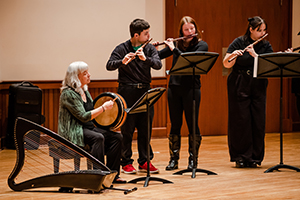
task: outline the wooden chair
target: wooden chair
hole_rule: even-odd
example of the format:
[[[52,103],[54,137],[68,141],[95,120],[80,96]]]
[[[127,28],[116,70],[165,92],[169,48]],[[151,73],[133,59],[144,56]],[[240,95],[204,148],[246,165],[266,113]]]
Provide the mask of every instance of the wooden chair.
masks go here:
[[[57,141],[53,139],[51,139],[48,141],[49,151],[49,156],[53,157],[54,174],[59,172],[59,169],[60,159],[74,159],[74,170],[76,171],[80,170],[80,158],[83,156],[81,156],[75,152],[65,146],[61,144]],[[92,169],[92,164],[88,159],[87,161],[87,167],[88,169]],[[88,151],[89,151],[89,149],[88,144],[84,149]]]

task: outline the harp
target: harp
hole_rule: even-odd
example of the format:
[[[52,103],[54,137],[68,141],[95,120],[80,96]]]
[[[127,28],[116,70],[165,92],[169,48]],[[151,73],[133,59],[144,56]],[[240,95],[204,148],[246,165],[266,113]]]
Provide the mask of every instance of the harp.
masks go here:
[[[112,171],[101,162],[83,149],[75,145],[66,139],[54,132],[26,119],[18,117],[15,123],[14,133],[17,156],[16,162],[14,168],[8,178],[8,184],[11,189],[15,191],[20,191],[28,189],[49,187],[74,188],[86,189],[94,192],[98,192],[102,189],[110,186],[117,173],[116,171]]]

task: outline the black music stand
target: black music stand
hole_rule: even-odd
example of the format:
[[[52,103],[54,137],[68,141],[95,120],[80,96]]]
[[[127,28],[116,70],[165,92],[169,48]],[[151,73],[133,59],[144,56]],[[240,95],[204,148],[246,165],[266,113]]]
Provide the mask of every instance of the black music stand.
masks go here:
[[[265,173],[271,172],[280,168],[285,168],[293,170],[300,172],[299,168],[292,166],[283,164],[283,136],[282,123],[283,119],[282,114],[282,101],[283,95],[282,91],[283,81],[283,77],[291,77],[300,76],[300,53],[269,53],[260,55],[256,58],[254,68],[254,72],[253,77],[280,77],[280,164],[272,167],[266,170]]]
[[[165,91],[167,89],[160,87],[156,88],[154,88],[149,90],[143,94],[141,98],[130,108],[125,109],[125,111],[129,114],[131,114],[143,112],[147,112],[148,118],[148,135],[147,156],[147,176],[134,179],[128,182],[129,183],[136,183],[140,181],[145,180],[144,187],[147,187],[150,180],[159,181],[164,183],[173,183],[173,182],[161,178],[151,177],[150,176],[150,169],[149,171],[150,163],[150,139],[151,127],[150,122],[151,120],[150,107],[153,106],[162,95]]]
[[[191,169],[185,169],[174,173],[174,175],[181,175],[184,173],[188,172],[192,172],[192,178],[196,178],[195,177],[196,172],[201,172],[206,173],[209,175],[217,175],[217,174],[211,171],[203,169],[199,169],[195,167],[196,159],[196,143],[195,139],[196,133],[195,134],[196,128],[196,112],[195,89],[195,75],[205,74],[209,73],[208,72],[213,66],[219,55],[218,53],[207,52],[197,51],[198,52],[194,52],[182,53],[179,57],[175,65],[168,71],[167,70],[167,74],[176,75],[192,75],[193,89],[193,117],[192,115],[193,123],[193,159],[193,168]]]

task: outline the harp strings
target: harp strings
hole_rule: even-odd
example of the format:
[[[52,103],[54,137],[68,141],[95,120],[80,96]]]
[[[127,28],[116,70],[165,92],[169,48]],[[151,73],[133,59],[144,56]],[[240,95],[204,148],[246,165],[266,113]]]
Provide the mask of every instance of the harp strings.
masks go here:
[[[69,147],[65,145],[53,138],[45,134],[40,134],[40,132],[35,131],[31,131],[26,134],[24,138],[24,144],[25,158],[24,165],[22,169],[16,178],[16,183],[21,182],[38,177],[55,173],[55,169],[53,157],[59,158],[59,166],[55,168],[59,172],[74,171],[76,168],[82,170],[87,168],[87,159]],[[50,142],[54,142],[54,150],[48,147]],[[79,163],[74,162],[74,157],[79,158]]]
[[[16,178],[16,183],[22,182],[30,179],[45,175],[50,172],[50,168],[51,168],[50,162],[46,153],[46,149],[41,145],[40,144],[41,140],[36,136],[38,132],[29,132],[25,135],[24,140],[24,150],[25,154],[24,163],[22,169]]]

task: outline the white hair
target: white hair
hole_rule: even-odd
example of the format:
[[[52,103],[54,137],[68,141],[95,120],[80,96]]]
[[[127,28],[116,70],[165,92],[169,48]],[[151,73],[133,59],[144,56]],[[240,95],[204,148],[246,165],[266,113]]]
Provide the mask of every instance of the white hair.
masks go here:
[[[88,69],[88,64],[82,61],[75,61],[70,64],[67,70],[65,78],[62,83],[61,91],[63,91],[65,89],[70,87],[80,94],[83,94],[85,90],[86,92],[88,88],[88,86],[86,85],[84,85],[82,90],[81,85],[81,83],[78,77],[79,74]]]

